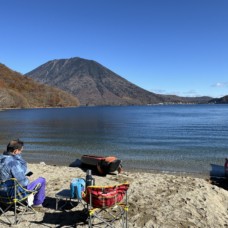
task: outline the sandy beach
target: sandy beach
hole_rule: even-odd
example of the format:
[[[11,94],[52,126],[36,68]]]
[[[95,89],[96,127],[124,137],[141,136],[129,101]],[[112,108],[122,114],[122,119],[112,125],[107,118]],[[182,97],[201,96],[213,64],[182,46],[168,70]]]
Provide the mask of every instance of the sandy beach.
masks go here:
[[[228,227],[228,191],[225,189],[212,184],[208,179],[198,178],[190,176],[173,175],[162,173],[128,172],[125,171],[118,175],[108,175],[104,177],[94,175],[97,185],[110,185],[125,182],[130,182],[130,187],[128,191],[129,210],[128,217],[129,227],[141,228],[142,227],[148,228],[157,227]],[[33,179],[41,176],[45,177],[47,181],[46,198],[44,205],[43,211],[32,214],[25,215],[23,220],[16,227],[86,227],[89,225],[85,223],[86,218],[83,212],[83,206],[75,201],[72,205],[68,204],[63,210],[55,210],[56,203],[55,194],[63,189],[69,189],[72,178],[80,177],[85,178],[86,173],[82,169],[74,167],[54,166],[42,164],[29,164],[29,168],[34,172]],[[9,227],[1,222],[1,227]],[[117,223],[116,227],[120,227]]]

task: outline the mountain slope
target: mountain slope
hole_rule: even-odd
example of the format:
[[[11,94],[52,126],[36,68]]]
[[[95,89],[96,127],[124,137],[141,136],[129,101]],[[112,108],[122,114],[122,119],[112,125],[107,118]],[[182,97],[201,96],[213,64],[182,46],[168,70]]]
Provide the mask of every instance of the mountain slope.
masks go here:
[[[137,105],[154,104],[170,102],[178,103],[181,102],[188,102],[188,99],[175,96],[168,96],[156,94],[145,90],[133,84],[95,61],[78,58],[72,58],[70,59],[63,59],[50,61],[27,73],[26,76],[30,77],[42,83],[57,87],[74,95],[79,99],[81,105]]]
[[[55,88],[35,82],[33,79],[24,76],[19,73],[12,70],[0,63],[0,108],[22,108],[45,107],[57,107],[74,106],[78,106],[79,102],[77,98],[59,89]]]
[[[228,104],[228,95],[220,98],[216,98],[209,101],[209,103],[218,104]]]

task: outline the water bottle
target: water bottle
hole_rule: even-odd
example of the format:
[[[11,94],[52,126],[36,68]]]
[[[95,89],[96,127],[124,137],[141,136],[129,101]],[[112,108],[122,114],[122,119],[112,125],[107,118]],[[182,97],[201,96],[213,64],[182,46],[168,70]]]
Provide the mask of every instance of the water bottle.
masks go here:
[[[91,170],[87,170],[86,173],[86,187],[90,186],[95,185],[95,179],[92,177]]]

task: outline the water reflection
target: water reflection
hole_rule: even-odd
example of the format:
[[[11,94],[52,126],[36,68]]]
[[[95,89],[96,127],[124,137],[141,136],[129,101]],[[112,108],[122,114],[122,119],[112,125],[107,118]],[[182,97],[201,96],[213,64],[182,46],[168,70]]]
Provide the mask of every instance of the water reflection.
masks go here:
[[[210,163],[221,163],[227,155],[228,123],[228,105],[210,105],[184,106],[161,106],[139,107],[92,107],[44,109],[10,110],[0,112],[0,124],[1,128],[0,143],[0,147],[2,152],[10,139],[19,138],[26,142],[26,146],[24,156],[31,161],[46,161],[47,163],[64,164],[68,164],[85,154],[113,155],[122,158],[126,165],[131,168],[139,167],[137,168],[179,171],[189,171],[206,172],[210,167]]]

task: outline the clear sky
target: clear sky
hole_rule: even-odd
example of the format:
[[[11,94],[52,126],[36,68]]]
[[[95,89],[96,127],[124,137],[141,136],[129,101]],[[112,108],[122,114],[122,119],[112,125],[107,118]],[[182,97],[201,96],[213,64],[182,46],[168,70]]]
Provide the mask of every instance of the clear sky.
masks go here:
[[[12,69],[22,73],[26,73],[50,60],[75,57],[79,57],[96,61],[133,83],[149,91],[166,94],[175,94],[181,96],[201,96],[208,95],[214,97],[220,97],[228,94],[228,0],[0,0],[0,62]]]

